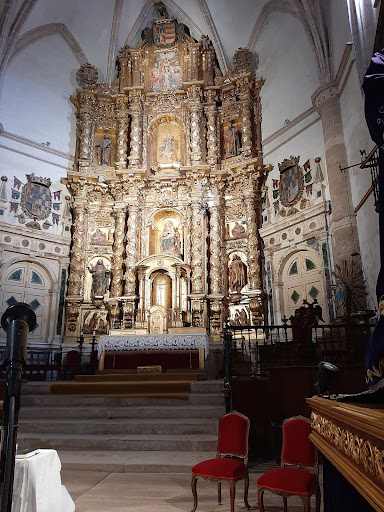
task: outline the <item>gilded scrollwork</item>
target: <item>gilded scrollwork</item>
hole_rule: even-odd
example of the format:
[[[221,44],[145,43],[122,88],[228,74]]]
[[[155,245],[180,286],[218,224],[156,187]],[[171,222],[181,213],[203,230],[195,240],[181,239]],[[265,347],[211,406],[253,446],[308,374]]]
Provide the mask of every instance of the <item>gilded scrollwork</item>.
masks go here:
[[[384,481],[384,451],[374,445],[372,441],[363,439],[360,435],[356,434],[345,428],[339,426],[329,419],[314,412],[311,412],[312,428],[321,436],[332,444],[354,462],[354,464],[362,466],[366,472],[379,480],[383,485]]]

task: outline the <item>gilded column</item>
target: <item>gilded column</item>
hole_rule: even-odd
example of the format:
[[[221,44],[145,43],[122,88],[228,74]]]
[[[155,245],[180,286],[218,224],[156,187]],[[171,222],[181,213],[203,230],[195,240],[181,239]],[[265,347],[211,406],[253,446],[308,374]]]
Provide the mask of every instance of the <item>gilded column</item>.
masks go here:
[[[211,165],[216,164],[218,159],[217,130],[217,112],[216,99],[217,93],[216,89],[207,89],[205,92],[206,101],[207,103],[204,109],[207,120],[207,162]]]
[[[73,221],[73,230],[74,230],[69,272],[68,295],[66,299],[66,335],[73,336],[80,333],[79,318],[81,305],[83,301],[83,286],[85,266],[85,250],[84,246],[85,234],[85,204],[84,200],[75,200],[72,207],[73,211],[72,217]]]
[[[124,328],[133,328],[135,323],[136,287],[136,264],[138,257],[138,241],[139,225],[138,227],[139,218],[138,214],[139,208],[137,203],[128,206],[127,232],[126,236],[127,242],[126,246],[125,273],[124,277],[125,281],[123,307],[123,322]]]
[[[256,325],[263,322],[263,306],[262,301],[263,295],[261,275],[261,243],[258,231],[259,223],[256,214],[256,209],[255,190],[249,189],[244,192],[244,203],[246,215],[247,231],[247,253],[248,275],[248,292],[250,299],[250,306],[253,324]]]
[[[141,265],[137,267],[137,273],[139,281],[139,304],[138,319],[141,328],[145,327],[146,315],[145,316],[146,308],[146,303],[145,282],[146,272],[149,267],[145,265]]]
[[[205,244],[204,235],[204,210],[200,201],[195,201],[192,205],[191,232],[191,270],[192,274],[191,281],[192,320],[192,325],[201,327],[203,325],[204,305],[204,274],[205,276],[204,261]]]
[[[201,144],[201,124],[202,110],[203,108],[201,102],[201,88],[193,84],[187,91],[189,103],[190,115],[190,146],[191,158],[192,164],[200,162],[202,157]]]
[[[117,131],[117,160],[115,164],[117,169],[121,169],[127,167],[127,150],[128,152],[127,144],[128,128],[129,122],[127,104],[129,99],[125,96],[116,98],[116,109]]]
[[[83,293],[83,280],[84,276],[85,254],[84,242],[85,238],[85,204],[84,200],[75,200],[73,204],[73,243],[71,253],[71,259],[69,272],[68,297],[73,296],[80,297]]]
[[[209,205],[210,219],[210,265],[209,269],[210,285],[210,317],[211,335],[218,336],[222,328],[222,301],[224,297],[224,292],[222,254],[221,247],[223,231],[223,220],[221,198],[217,198]]]
[[[80,92],[78,99],[78,111],[77,115],[78,121],[79,145],[79,160],[88,162],[92,161],[92,151],[93,129],[92,131],[93,121],[92,113],[94,96],[88,92]],[[80,166],[81,162],[79,162]]]
[[[124,277],[125,281],[124,296],[135,296],[136,288],[136,274],[135,269],[138,256],[138,240],[139,228],[138,224],[139,220],[139,208],[138,204],[130,204],[128,208],[127,233],[126,237],[127,241],[126,248],[126,256],[125,263],[126,269]]]
[[[131,110],[131,132],[130,151],[129,162],[131,166],[139,167],[141,163],[142,134],[142,115],[141,92],[140,90],[134,90],[130,92]]]
[[[121,297],[123,293],[123,266],[124,244],[125,218],[126,214],[125,207],[114,207],[115,226],[113,248],[112,276],[111,291],[111,298]]]
[[[241,151],[242,155],[246,157],[251,155],[252,145],[252,134],[251,111],[251,103],[250,88],[250,84],[248,79],[243,79],[240,85],[240,90],[239,94],[240,100],[240,112],[242,124],[242,132]]]

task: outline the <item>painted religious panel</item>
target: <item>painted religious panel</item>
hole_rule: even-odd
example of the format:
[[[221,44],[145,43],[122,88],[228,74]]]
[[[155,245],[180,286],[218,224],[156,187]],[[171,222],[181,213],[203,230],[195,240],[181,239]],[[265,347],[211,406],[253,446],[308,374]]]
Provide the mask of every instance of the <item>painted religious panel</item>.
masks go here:
[[[241,124],[240,120],[227,122],[223,124],[222,133],[222,146],[223,150],[222,153],[224,159],[231,158],[239,155],[241,147]]]
[[[182,69],[179,63],[179,53],[176,51],[164,51],[155,55],[156,61],[152,69],[150,81],[151,91],[156,92],[167,90],[178,90],[182,89],[183,81],[183,74]]]

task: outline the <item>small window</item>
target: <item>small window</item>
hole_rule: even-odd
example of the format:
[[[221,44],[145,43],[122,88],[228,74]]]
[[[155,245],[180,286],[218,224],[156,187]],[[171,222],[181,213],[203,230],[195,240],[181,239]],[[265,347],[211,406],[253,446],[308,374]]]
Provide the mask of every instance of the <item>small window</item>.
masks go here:
[[[315,287],[313,285],[309,292],[309,296],[310,295],[312,299],[316,299],[317,298],[319,294],[319,290]]]
[[[21,281],[22,271],[22,269],[17,269],[19,270],[14,271],[9,278],[9,280],[16,281]]]
[[[43,284],[43,282],[40,276],[34,271],[32,271],[32,274],[31,283],[36,284]]]
[[[291,296],[291,298],[295,304],[296,304],[300,297],[300,296],[295,289]]]
[[[289,271],[289,275],[294,275],[298,273],[297,262],[294,262]]]
[[[17,301],[13,295],[12,297],[11,297],[6,301],[9,307],[10,306],[11,306],[17,303]]]
[[[41,305],[39,301],[35,298],[31,303],[30,301],[30,305],[34,311],[36,311],[40,305]]]
[[[306,268],[308,271],[311,270],[315,269],[316,267],[312,260],[307,259],[305,260],[306,264]]]

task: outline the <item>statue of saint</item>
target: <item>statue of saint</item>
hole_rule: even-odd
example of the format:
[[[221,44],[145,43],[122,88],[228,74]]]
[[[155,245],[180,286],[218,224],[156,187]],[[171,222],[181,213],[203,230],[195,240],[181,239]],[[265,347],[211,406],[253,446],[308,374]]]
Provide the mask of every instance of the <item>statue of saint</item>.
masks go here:
[[[164,225],[163,231],[162,232],[160,241],[162,250],[165,253],[172,253],[179,257],[180,257],[180,235],[178,229],[174,225],[171,220],[167,220]]]
[[[238,255],[234,254],[231,262],[229,266],[229,290],[237,293],[241,293],[241,291],[247,283],[247,267]]]
[[[98,161],[99,165],[111,166],[111,142],[110,137],[107,133],[97,146],[96,144]]]
[[[240,319],[240,325],[245,326],[249,325],[248,324],[248,316],[246,311],[243,307],[240,311],[239,315]]]
[[[91,298],[96,297],[103,297],[106,291],[107,281],[107,270],[104,264],[102,259],[100,258],[97,262],[95,266],[90,265],[89,270],[92,275],[92,279]]]
[[[228,158],[236,156],[240,154],[240,149],[241,145],[240,134],[236,128],[234,124],[230,124],[224,136],[224,158]]]

